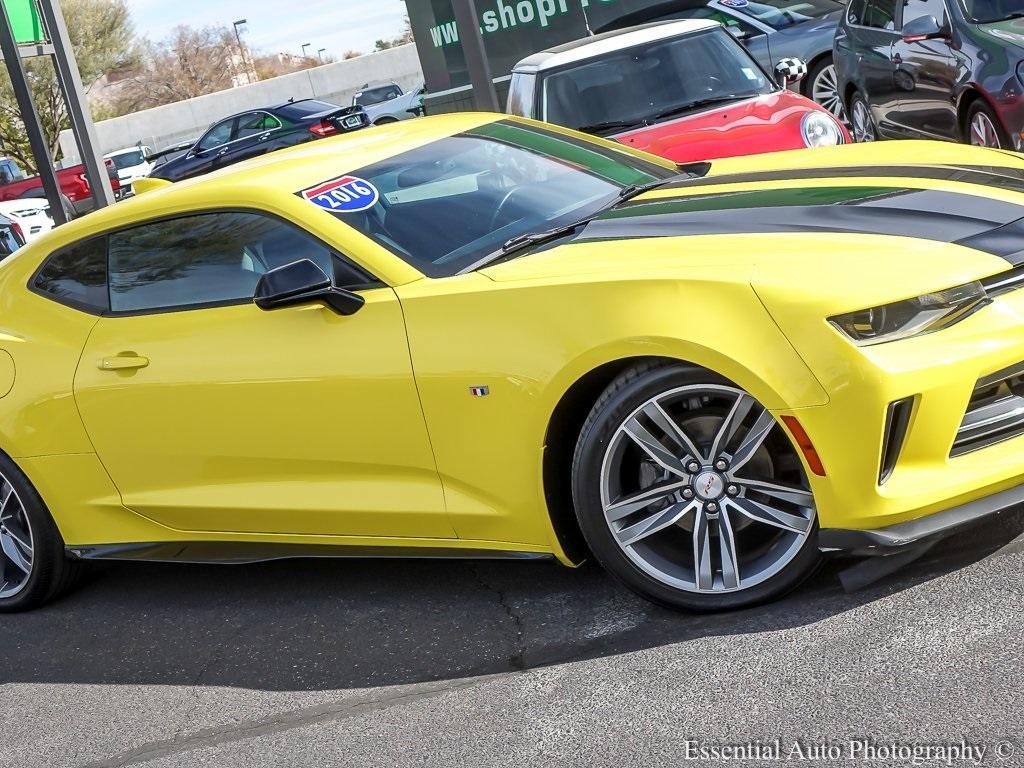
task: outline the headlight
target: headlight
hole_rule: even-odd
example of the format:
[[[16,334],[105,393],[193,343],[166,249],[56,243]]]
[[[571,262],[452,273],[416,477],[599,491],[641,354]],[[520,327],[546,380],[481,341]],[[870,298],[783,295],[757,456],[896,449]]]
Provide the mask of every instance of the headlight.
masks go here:
[[[960,286],[877,307],[857,311],[829,318],[829,322],[857,344],[865,346],[903,339],[943,329],[956,323],[990,301],[982,284],[976,281]]]
[[[836,121],[824,113],[816,111],[807,111],[801,122],[801,130],[804,142],[807,147],[833,146],[844,143],[841,131]]]

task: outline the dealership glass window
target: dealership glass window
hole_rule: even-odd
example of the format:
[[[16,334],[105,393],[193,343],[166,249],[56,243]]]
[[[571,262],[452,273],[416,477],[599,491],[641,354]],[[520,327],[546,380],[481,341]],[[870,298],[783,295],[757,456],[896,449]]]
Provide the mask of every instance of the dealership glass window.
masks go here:
[[[106,238],[99,237],[71,246],[48,257],[38,271],[32,283],[33,290],[59,302],[96,314],[108,311]]]
[[[302,259],[311,259],[329,275],[334,271],[334,258],[328,248],[310,235],[276,218],[249,212],[220,212],[180,217],[146,224],[109,235],[109,269],[110,309],[115,312],[135,312],[240,302],[251,299],[260,276],[268,270]]]
[[[438,277],[453,275],[502,247],[506,241],[521,234],[541,231],[591,215],[615,203],[622,187],[668,177],[677,171],[604,145],[511,121],[500,121],[439,140],[354,171],[349,174],[373,185],[379,196],[371,207],[350,212],[334,211],[335,216],[399,256],[427,275]],[[326,178],[345,172],[325,170]]]
[[[742,46],[719,28],[619,51],[554,72],[543,79],[543,120],[572,128],[599,134],[608,134],[646,125],[649,120],[663,117],[665,113],[683,114],[688,107],[695,109],[717,96],[749,97],[772,92],[776,88]]]
[[[862,26],[892,31],[896,30],[895,19],[897,0],[868,0],[861,22]]]
[[[921,17],[932,16],[942,26],[947,22],[946,8],[944,0],[906,0],[903,4],[902,17],[902,24],[905,25],[909,22]]]

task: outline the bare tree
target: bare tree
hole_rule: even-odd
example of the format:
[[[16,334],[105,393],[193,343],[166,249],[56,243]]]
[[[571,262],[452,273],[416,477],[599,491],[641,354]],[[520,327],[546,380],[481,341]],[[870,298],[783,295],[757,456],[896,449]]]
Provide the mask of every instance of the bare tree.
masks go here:
[[[139,59],[139,50],[135,43],[128,9],[125,0],[63,0],[62,7],[67,20],[70,39],[85,86],[90,89],[106,72],[133,66]],[[69,126],[66,108],[52,63],[47,58],[24,60],[34,101],[51,155],[59,160],[59,133]],[[6,69],[0,67],[0,142],[5,153],[31,173],[38,170],[28,141]]]

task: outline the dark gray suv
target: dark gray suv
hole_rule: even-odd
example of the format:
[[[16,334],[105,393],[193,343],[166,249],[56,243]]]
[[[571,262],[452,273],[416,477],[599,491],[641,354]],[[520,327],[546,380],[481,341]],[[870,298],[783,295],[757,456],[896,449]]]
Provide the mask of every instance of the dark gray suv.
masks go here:
[[[850,118],[855,142],[892,137],[944,139],[1002,148],[1021,150],[1024,125],[1024,70],[1024,0],[851,0],[835,35],[834,56],[838,81]]]

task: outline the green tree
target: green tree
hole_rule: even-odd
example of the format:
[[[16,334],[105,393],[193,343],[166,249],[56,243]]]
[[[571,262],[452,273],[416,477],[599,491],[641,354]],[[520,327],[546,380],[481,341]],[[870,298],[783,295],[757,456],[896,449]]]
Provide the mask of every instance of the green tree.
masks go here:
[[[71,42],[84,84],[87,89],[109,72],[133,65],[139,57],[126,0],[63,0],[62,6],[67,22]],[[59,158],[59,133],[69,127],[66,106],[51,62],[48,57],[23,60],[35,104],[51,154],[55,160]],[[6,69],[0,68],[0,142],[5,153],[14,159],[28,172],[35,173],[37,169]]]

